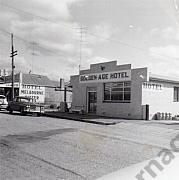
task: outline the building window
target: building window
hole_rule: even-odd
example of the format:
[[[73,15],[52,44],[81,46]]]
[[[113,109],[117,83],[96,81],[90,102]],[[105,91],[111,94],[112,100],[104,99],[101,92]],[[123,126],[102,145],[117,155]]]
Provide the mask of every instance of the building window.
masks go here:
[[[119,82],[115,83],[105,83],[104,86],[104,101],[109,102],[107,101],[112,102],[130,102],[131,98],[131,82]]]
[[[174,87],[174,102],[179,102],[179,87]]]

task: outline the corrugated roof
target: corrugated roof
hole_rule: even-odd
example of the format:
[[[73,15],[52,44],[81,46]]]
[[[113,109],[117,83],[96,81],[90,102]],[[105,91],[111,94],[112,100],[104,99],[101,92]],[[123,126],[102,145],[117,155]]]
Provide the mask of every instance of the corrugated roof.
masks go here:
[[[52,87],[56,87],[57,84],[55,82],[51,80],[46,76],[35,74],[22,74],[22,83],[25,84],[34,85],[45,86]]]
[[[54,81],[53,79],[52,83],[56,86],[54,87],[59,87],[60,86],[60,82],[58,81]]]
[[[7,83],[11,83],[12,81],[12,76],[10,75],[6,76],[5,77],[5,81],[3,82]],[[14,76],[14,82],[19,82],[20,78],[20,73],[16,74]]]
[[[163,76],[162,75],[150,74],[149,77],[150,80],[163,82],[174,83],[178,84],[179,82],[179,78],[175,77]]]

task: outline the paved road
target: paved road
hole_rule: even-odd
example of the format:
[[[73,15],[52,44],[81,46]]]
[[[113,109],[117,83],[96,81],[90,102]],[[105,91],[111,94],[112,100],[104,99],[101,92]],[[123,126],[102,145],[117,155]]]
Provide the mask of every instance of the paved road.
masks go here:
[[[94,179],[109,173],[120,169],[135,163],[154,157],[163,148],[170,148],[169,144],[171,139],[177,135],[178,130],[174,129],[150,125],[145,123],[131,122],[122,122],[113,126],[104,126],[98,125],[59,119],[43,117],[36,117],[15,115],[11,115],[4,113],[0,113],[0,180],[7,180],[13,179],[22,180],[42,180],[73,179]]]

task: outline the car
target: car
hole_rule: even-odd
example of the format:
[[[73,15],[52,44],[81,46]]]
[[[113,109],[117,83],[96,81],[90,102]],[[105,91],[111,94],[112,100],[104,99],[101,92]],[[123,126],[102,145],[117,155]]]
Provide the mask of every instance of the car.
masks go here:
[[[7,99],[6,96],[2,95],[0,95],[0,110],[3,109],[7,109],[8,105]]]
[[[27,97],[22,97],[18,96],[13,99],[13,101],[9,101],[7,109],[12,115],[13,111],[17,111],[24,115],[27,114],[35,114],[39,116],[44,113],[44,106],[40,104],[33,103],[31,98]]]

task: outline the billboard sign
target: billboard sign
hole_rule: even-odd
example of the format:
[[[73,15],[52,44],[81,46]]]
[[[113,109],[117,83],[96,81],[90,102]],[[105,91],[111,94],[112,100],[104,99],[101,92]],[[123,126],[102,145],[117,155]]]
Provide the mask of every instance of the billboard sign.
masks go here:
[[[19,92],[19,96],[29,97],[32,98],[32,101],[38,103],[44,103],[45,101],[45,87],[43,87],[35,85],[31,85],[21,84],[20,87]]]

